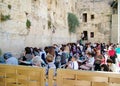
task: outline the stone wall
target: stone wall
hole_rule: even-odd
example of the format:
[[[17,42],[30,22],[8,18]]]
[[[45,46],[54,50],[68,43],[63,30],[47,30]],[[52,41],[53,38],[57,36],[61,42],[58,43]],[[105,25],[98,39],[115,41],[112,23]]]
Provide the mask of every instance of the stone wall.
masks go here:
[[[80,27],[78,29],[77,35],[77,39],[80,39],[81,34],[83,31],[87,31],[88,33],[88,41],[95,42],[103,42],[108,43],[109,40],[110,42],[110,37],[111,21],[112,9],[110,4],[112,3],[110,2],[114,0],[78,0],[77,4],[76,2],[76,8],[78,9],[76,9],[79,14],[78,14],[80,22]],[[87,22],[83,22],[83,13],[87,13]],[[93,32],[94,32],[94,37],[92,38],[90,37],[90,33]],[[91,15],[94,15],[94,19],[91,19]]]
[[[5,52],[10,51],[16,55],[19,55],[24,48],[24,47],[28,46],[35,47],[43,47],[45,46],[55,44],[53,43],[59,44],[71,42],[75,42],[80,39],[81,33],[84,31],[88,31],[88,41],[95,42],[103,42],[107,43],[110,39],[111,19],[112,10],[110,6],[110,2],[114,0],[0,0],[0,14],[6,15],[10,14],[10,20],[4,21],[0,21],[0,47],[4,53]],[[67,19],[68,12],[71,12],[76,14],[79,19],[80,23],[80,27],[78,27],[77,31],[77,35],[75,34],[69,34]],[[26,28],[26,23],[27,19],[31,21],[31,26],[30,28]],[[87,22],[83,22],[83,13],[87,13]],[[90,35],[91,32],[94,32],[94,38],[91,38]],[[91,15],[94,15],[94,19],[91,19]],[[48,22],[49,20],[51,24],[49,27]],[[7,6],[11,6],[11,10],[9,7]]]
[[[74,1],[72,0],[0,0],[0,15],[1,13],[4,15],[10,15],[10,20],[2,21],[0,23],[0,47],[4,53],[9,51],[18,56],[23,50],[26,46],[37,47],[43,47],[49,45],[55,44],[59,44],[71,42],[76,42],[76,35],[74,34],[70,35],[69,32],[67,22],[67,13],[70,12],[74,12],[75,7],[71,4],[74,4],[75,0]],[[27,19],[30,20],[31,24],[31,27],[29,28],[26,27],[26,23]],[[51,28],[48,27],[48,23],[49,19],[51,22]],[[11,9],[7,6],[11,6]]]

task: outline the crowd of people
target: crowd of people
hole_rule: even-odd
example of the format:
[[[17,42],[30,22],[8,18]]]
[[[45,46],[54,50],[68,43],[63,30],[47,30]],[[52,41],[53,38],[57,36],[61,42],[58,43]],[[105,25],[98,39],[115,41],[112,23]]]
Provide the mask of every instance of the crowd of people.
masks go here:
[[[30,66],[37,67],[45,67],[46,69],[46,74],[48,74],[48,69],[52,68],[56,70],[58,68],[70,69],[77,70],[97,71],[115,72],[120,72],[120,47],[119,45],[111,44],[113,43],[108,44],[102,43],[88,43],[84,44],[77,42],[78,43],[73,43],[63,44],[59,45],[55,44],[52,46],[46,46],[44,49],[40,48],[27,47],[24,49],[24,53],[17,59],[16,57],[12,56],[13,55],[9,52],[5,53],[1,58],[0,56],[0,63],[3,64],[20,65]]]

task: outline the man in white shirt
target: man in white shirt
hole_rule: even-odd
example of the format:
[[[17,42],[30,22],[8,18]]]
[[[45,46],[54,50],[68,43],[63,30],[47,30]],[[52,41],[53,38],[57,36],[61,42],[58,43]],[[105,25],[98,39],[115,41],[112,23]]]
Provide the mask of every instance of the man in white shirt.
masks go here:
[[[77,59],[78,59],[76,55],[75,55],[73,56],[72,57],[70,63],[69,63],[67,68],[71,69],[78,70],[79,66],[78,68],[78,64]]]

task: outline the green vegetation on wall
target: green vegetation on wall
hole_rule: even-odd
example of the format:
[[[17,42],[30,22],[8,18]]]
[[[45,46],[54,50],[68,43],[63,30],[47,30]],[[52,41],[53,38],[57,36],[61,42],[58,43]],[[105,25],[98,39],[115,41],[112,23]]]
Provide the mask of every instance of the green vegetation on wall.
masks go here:
[[[30,20],[27,19],[26,24],[26,26],[29,30],[31,25],[31,24]]]
[[[10,20],[10,15],[5,15],[1,14],[1,21],[5,21]]]
[[[52,24],[50,20],[48,20],[48,29],[50,29]]]
[[[75,33],[76,31],[76,29],[79,25],[79,21],[76,15],[72,13],[68,13],[68,22],[69,32],[71,33]]]
[[[11,5],[8,5],[8,8],[11,9]]]

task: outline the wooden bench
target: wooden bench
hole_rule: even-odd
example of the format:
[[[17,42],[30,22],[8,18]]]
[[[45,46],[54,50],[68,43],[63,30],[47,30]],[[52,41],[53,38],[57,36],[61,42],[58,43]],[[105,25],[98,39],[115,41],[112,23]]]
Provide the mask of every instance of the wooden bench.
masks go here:
[[[57,84],[57,86],[120,86],[120,74],[109,72],[97,72],[83,71],[77,70],[61,69],[57,69],[57,74],[58,75],[54,76],[54,70],[52,69],[49,70],[48,76],[45,75],[45,68],[34,67],[24,66],[18,66],[8,65],[4,65],[0,64],[0,86],[45,86],[46,83],[48,83],[48,86],[55,86],[53,85]]]
[[[77,70],[79,71],[72,70],[58,69],[57,72],[57,86],[120,86],[120,74],[105,72],[95,72],[85,71],[81,71]]]
[[[43,68],[34,67],[22,66],[5,65],[0,65],[0,86],[45,86],[45,69]]]

